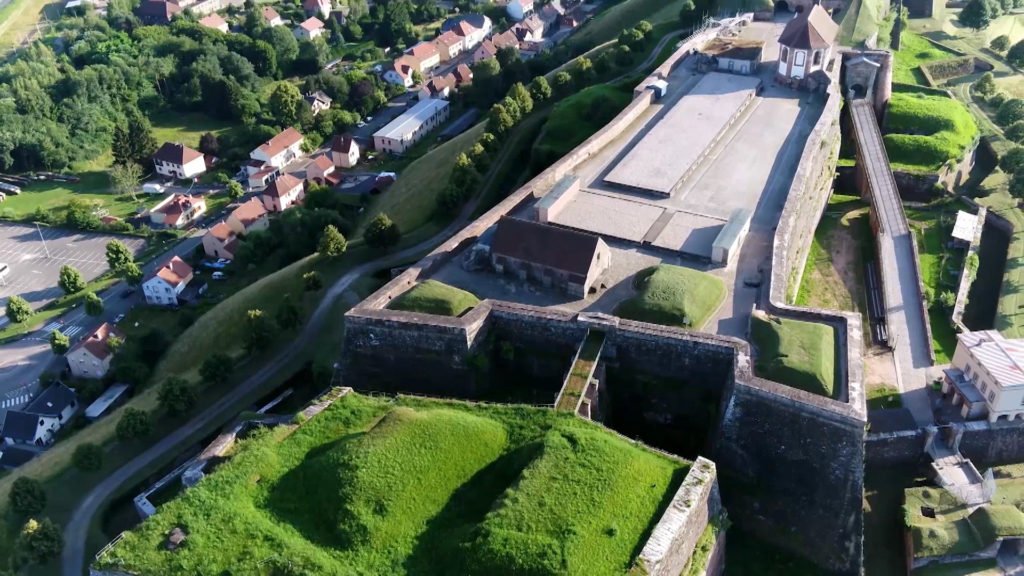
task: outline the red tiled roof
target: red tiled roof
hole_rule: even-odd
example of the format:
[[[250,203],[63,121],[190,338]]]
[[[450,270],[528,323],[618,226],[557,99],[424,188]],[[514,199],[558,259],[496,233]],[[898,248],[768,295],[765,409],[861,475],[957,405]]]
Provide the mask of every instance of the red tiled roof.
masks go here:
[[[251,199],[242,204],[230,214],[241,223],[243,227],[247,229],[256,222],[265,216],[268,213],[262,203],[256,198],[249,198]]]
[[[452,30],[453,31],[460,36],[466,37],[475,32],[478,29],[464,20],[456,25]]]
[[[325,155],[321,155],[314,159],[314,160],[311,164],[317,168],[322,172],[331,169],[334,165],[332,161]]]
[[[299,27],[311,32],[324,28],[324,23],[316,17],[311,17],[299,24]]]
[[[330,150],[337,152],[347,153],[351,151],[352,147],[356,145],[354,140],[350,135],[347,134],[343,135],[335,135],[332,139],[330,145]]]
[[[70,349],[69,353],[85,348],[92,356],[99,360],[104,360],[108,357],[114,353],[108,346],[108,341],[111,336],[115,336],[123,341],[125,337],[123,333],[114,326],[108,323],[103,323],[91,334],[82,340]]]
[[[194,197],[189,195],[175,194],[173,198],[155,211],[165,215],[164,224],[177,225],[182,215],[194,206],[202,205],[205,209],[205,200],[201,197]]]
[[[202,153],[182,144],[178,143],[165,142],[153,155],[153,159],[162,161],[178,165],[184,165],[204,156]]]
[[[471,69],[466,64],[462,63],[457,66],[453,73],[457,81],[460,85],[468,83],[472,81],[473,75]]]
[[[268,23],[280,18],[279,13],[270,6],[264,6],[261,12],[263,19]]]
[[[437,46],[432,43],[428,42],[421,42],[407,49],[406,53],[420,60],[423,60],[434,56],[438,54]]]
[[[228,25],[227,21],[217,14],[213,13],[203,18],[198,21],[199,24],[207,27],[220,30]]]
[[[173,287],[177,287],[182,283],[187,281],[192,275],[192,268],[178,256],[174,256],[147,277],[147,281],[157,276],[162,279]]]
[[[270,184],[263,193],[264,195],[279,198],[296,187],[302,185],[302,182],[290,174],[284,174]]]
[[[303,135],[293,128],[289,127],[266,142],[258,147],[269,159],[279,154],[289,147],[294,145],[303,139]]]
[[[223,221],[218,223],[209,229],[208,233],[222,242],[229,240],[236,233]]]
[[[453,46],[464,40],[454,32],[450,30],[445,32],[438,36],[435,40],[436,43],[441,44],[447,47]]]

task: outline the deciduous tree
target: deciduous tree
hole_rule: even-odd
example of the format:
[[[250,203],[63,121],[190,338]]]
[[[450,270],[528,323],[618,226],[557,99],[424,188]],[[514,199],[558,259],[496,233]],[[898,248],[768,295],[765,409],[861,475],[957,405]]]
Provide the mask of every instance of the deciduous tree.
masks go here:
[[[541,102],[550,99],[552,92],[550,85],[545,77],[541,76],[537,76],[531,81],[529,89],[532,97],[535,102]]]
[[[45,508],[47,501],[47,495],[41,483],[36,479],[25,476],[21,476],[14,481],[9,492],[9,500],[12,510],[18,514],[26,516],[38,514]]]
[[[22,297],[18,295],[13,295],[8,298],[6,309],[6,316],[11,323],[18,323],[25,322],[32,314],[32,309],[28,302]]]
[[[69,337],[57,329],[51,331],[49,340],[51,349],[55,355],[63,355],[70,349],[70,341]]]
[[[122,441],[129,441],[147,436],[152,432],[152,426],[150,416],[148,412],[135,408],[127,408],[116,426],[116,435]]]
[[[213,385],[225,384],[232,374],[234,369],[232,357],[228,354],[223,352],[215,352],[205,359],[200,368],[200,375],[205,383]]]
[[[244,196],[245,191],[241,184],[234,180],[232,180],[227,183],[226,190],[227,194],[231,200],[237,200]]]
[[[141,166],[135,162],[131,162],[126,164],[114,164],[111,168],[109,174],[112,186],[118,194],[130,197],[133,202],[137,200],[137,192],[143,177],[143,171]]]
[[[376,248],[387,249],[397,244],[401,237],[401,233],[396,223],[393,222],[388,215],[384,213],[380,213],[375,216],[368,226],[363,237],[367,245]]]
[[[176,377],[170,377],[162,384],[158,393],[158,403],[172,416],[180,416],[186,414],[195,406],[197,399],[195,391],[193,386],[182,378]]]
[[[156,150],[157,146],[149,120],[136,107],[129,107],[125,116],[124,122],[120,123],[115,127],[112,144],[112,152],[116,164],[122,164],[135,163],[143,166],[148,164],[152,155]]]
[[[315,271],[311,271],[304,274],[303,275],[305,290],[313,292],[320,290],[323,286],[323,282],[319,273]]]
[[[87,292],[84,297],[84,307],[87,314],[94,317],[99,316],[103,313],[104,307],[103,301],[99,296],[92,292]]]
[[[83,443],[76,448],[72,456],[72,461],[76,468],[85,471],[94,471],[98,470],[102,467],[103,459],[103,451],[102,447],[94,443]]]
[[[322,255],[328,257],[335,257],[339,256],[345,252],[347,248],[347,240],[334,225],[327,225],[321,234],[318,246],[318,252]]]
[[[301,108],[303,105],[302,96],[297,87],[289,82],[281,81],[273,89],[268,100],[268,103],[270,111],[277,121],[285,125],[291,126],[296,124],[299,119]]]
[[[986,28],[991,22],[994,16],[992,11],[991,0],[970,0],[963,9],[959,15],[958,19],[961,24],[975,30],[980,30]]]
[[[64,544],[60,527],[47,518],[41,520],[29,519],[23,527],[19,535],[17,543],[17,551],[29,562],[35,564],[43,564],[60,555]]]
[[[105,249],[108,266],[116,273],[122,270],[125,266],[133,261],[133,256],[131,252],[125,244],[119,240],[114,239],[108,242]]]
[[[990,48],[995,51],[1000,53],[1005,52],[1009,48],[1010,44],[1010,40],[1009,36],[1005,35],[1001,35],[992,39],[990,43]]]
[[[251,353],[267,348],[273,341],[275,327],[272,320],[261,309],[252,309],[247,312],[246,348]]]
[[[79,271],[72,266],[68,265],[62,265],[59,271],[58,285],[65,294],[74,294],[80,292],[85,289],[86,283]]]

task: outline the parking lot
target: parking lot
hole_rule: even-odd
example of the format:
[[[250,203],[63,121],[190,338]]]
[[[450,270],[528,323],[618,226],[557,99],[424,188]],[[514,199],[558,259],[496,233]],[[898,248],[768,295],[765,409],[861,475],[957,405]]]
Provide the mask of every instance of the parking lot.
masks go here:
[[[118,238],[137,255],[143,248],[146,242],[140,238],[93,233],[84,233],[52,228],[38,228],[27,225],[0,223],[0,263],[8,264],[9,270],[4,280],[0,282],[0,304],[4,304],[10,295],[21,295],[36,309],[63,294],[57,283],[61,266],[70,265],[77,269],[87,281],[94,280],[108,269],[105,256],[105,245],[110,239]]]

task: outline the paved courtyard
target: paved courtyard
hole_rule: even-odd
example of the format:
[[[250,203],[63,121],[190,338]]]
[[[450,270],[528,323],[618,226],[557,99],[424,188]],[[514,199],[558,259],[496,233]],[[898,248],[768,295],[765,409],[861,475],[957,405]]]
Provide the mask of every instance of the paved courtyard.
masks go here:
[[[123,242],[137,255],[143,248],[146,241],[140,238],[94,233],[86,233],[60,229],[18,224],[0,223],[0,262],[10,266],[4,282],[0,282],[0,305],[5,305],[7,298],[13,295],[20,295],[37,308],[63,295],[58,285],[59,269],[66,264],[77,269],[87,281],[94,280],[108,269],[105,256],[106,242],[116,238]]]

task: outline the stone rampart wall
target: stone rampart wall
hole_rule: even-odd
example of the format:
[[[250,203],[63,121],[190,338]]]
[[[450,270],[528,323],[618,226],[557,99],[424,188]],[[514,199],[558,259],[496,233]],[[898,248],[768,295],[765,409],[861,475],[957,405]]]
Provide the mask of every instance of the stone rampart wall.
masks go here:
[[[722,508],[717,479],[717,471],[714,463],[704,458],[698,458],[691,468],[642,549],[637,562],[648,576],[677,576],[683,573],[698,541],[707,526],[721,514]]]
[[[925,433],[923,429],[915,429],[884,433],[871,433],[867,435],[865,442],[865,463],[869,466],[894,466],[927,462],[928,458],[924,450],[925,446]]]

